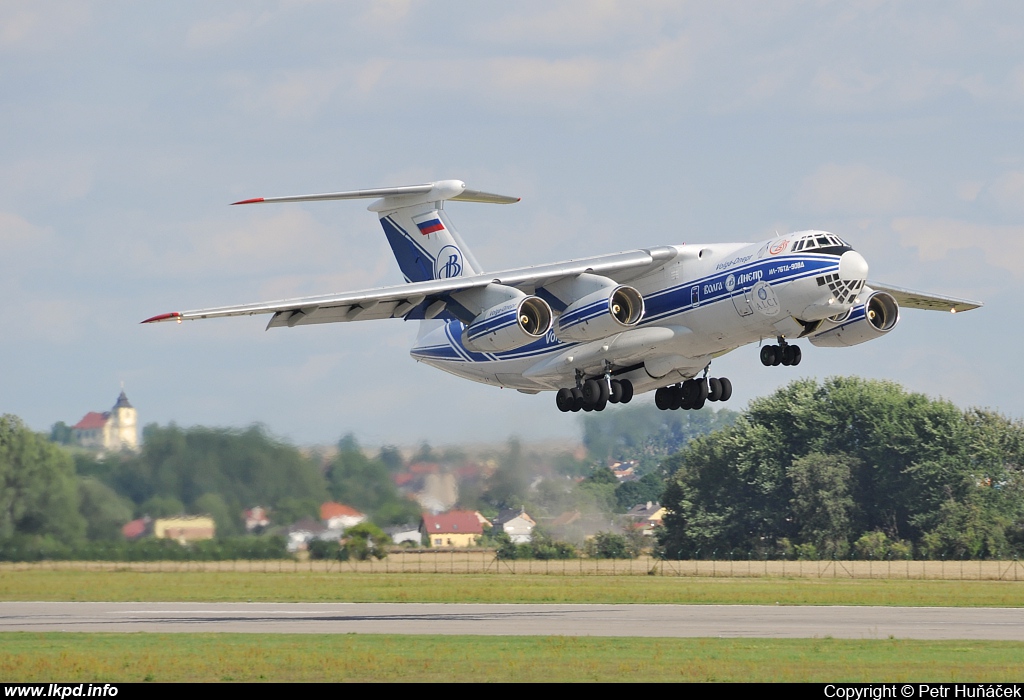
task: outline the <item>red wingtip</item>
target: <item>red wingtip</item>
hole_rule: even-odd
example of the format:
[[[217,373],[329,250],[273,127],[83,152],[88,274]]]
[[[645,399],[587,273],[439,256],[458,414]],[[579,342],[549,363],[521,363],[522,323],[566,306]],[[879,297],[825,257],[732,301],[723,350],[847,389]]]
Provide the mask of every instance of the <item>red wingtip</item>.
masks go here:
[[[238,201],[231,204],[233,205],[256,203],[264,202],[266,198],[260,197],[254,198]]]
[[[180,321],[181,314],[178,312],[167,313],[158,315],[145,320],[140,323],[144,323],[143,324],[156,322],[167,321],[177,319]]]

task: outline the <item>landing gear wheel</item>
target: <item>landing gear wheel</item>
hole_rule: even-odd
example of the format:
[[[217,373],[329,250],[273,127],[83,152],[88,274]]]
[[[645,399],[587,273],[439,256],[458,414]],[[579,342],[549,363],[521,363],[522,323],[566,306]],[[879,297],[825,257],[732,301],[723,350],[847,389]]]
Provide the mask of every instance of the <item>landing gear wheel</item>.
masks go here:
[[[793,357],[792,346],[781,346],[777,352],[777,354],[780,358],[780,363],[785,366],[791,365]]]
[[[567,412],[571,411],[574,405],[574,400],[571,389],[563,388],[556,393],[556,405],[561,412]]]
[[[695,390],[693,396],[693,404],[692,408],[695,410],[699,410],[704,407],[704,406],[709,394],[709,390],[707,382],[703,380],[690,380],[695,382]]]
[[[596,381],[599,387],[600,392],[598,400],[594,403],[603,404],[607,404],[610,397],[610,390],[608,382],[603,378]]]
[[[800,364],[802,357],[802,352],[799,346],[792,345],[794,346],[789,346],[792,350],[793,354],[793,358],[791,361],[791,366],[795,366]]]
[[[777,364],[776,359],[776,347],[772,345],[762,346],[760,353],[760,360],[764,366],[770,366]]]
[[[720,380],[716,378],[712,378],[708,380],[709,391],[707,399],[709,401],[716,402],[720,400],[722,395],[722,385]]]
[[[731,397],[733,389],[731,381],[727,378],[720,378],[719,381],[722,387],[722,393],[719,399],[719,401],[723,402],[728,401]]]
[[[691,379],[684,382],[681,387],[681,402],[679,408],[685,410],[690,410],[693,406],[693,402],[696,391],[695,382]]]
[[[634,391],[631,381],[627,379],[619,380],[619,382],[622,388],[622,393],[619,402],[627,405],[633,397]]]
[[[579,412],[583,407],[585,402],[583,397],[582,392],[579,388],[573,388],[571,391],[573,399],[573,405],[571,409],[572,412]]]
[[[668,410],[669,407],[670,397],[669,387],[662,387],[655,391],[655,401],[656,407],[660,410]]]
[[[669,388],[669,401],[668,408],[671,410],[678,410],[681,406],[682,400],[683,400],[681,387],[677,385]]]
[[[592,378],[583,382],[582,391],[585,403],[592,406],[600,400],[602,395],[600,383]]]
[[[774,358],[771,366],[776,366],[781,365],[784,353],[784,348],[778,346],[774,346]]]
[[[599,412],[604,410],[607,406],[607,399],[600,399],[594,406],[594,410]]]
[[[608,400],[611,403],[615,404],[620,403],[623,395],[623,388],[622,383],[618,380],[611,380],[610,385],[610,394]]]

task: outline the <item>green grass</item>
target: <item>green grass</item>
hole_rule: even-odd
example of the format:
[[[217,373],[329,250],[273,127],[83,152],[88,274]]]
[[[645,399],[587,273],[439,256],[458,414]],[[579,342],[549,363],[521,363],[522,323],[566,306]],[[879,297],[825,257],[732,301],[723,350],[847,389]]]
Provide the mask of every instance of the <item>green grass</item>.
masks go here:
[[[801,605],[858,605],[1020,607],[1024,604],[1024,582],[991,581],[771,578],[710,578],[650,576],[579,576],[442,574],[290,573],[100,571],[35,569],[22,571],[0,571],[0,601],[22,601],[341,602],[592,603],[760,604]]]
[[[0,682],[261,681],[641,681],[729,681],[890,682],[911,681],[980,682],[1019,681],[1024,675],[1024,644],[1011,642],[811,639],[805,640],[441,636],[377,635],[317,635],[0,633]]]

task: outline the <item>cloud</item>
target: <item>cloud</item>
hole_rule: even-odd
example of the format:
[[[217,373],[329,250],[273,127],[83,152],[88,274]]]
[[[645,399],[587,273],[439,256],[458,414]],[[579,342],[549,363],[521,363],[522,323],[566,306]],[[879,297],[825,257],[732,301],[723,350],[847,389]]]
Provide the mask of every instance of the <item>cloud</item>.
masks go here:
[[[238,37],[268,23],[273,17],[271,12],[256,13],[245,11],[242,11],[201,20],[191,25],[186,32],[185,43],[188,48],[194,49],[221,46],[229,43]]]
[[[818,214],[838,214],[860,216],[894,213],[903,208],[912,200],[912,188],[902,179],[862,164],[846,165],[828,164],[820,167],[797,186],[794,202],[796,208]]]
[[[52,235],[51,229],[34,225],[19,215],[8,212],[0,211],[0,246],[5,252],[5,256],[14,251],[45,244],[49,241]]]
[[[1016,212],[1024,212],[1024,171],[1010,171],[1000,176],[985,188],[985,194],[993,199],[998,206],[1006,210]]]
[[[892,220],[892,228],[898,235],[902,245],[917,248],[920,258],[927,261],[939,260],[959,251],[980,250],[984,255],[986,262],[993,267],[1007,270],[1017,277],[1024,276],[1024,225],[988,225],[947,218],[903,217]]]
[[[22,200],[27,197],[41,198],[49,202],[66,202],[82,199],[92,190],[95,174],[92,162],[86,159],[73,157],[41,157],[0,164],[0,197]]]
[[[65,49],[67,40],[91,24],[92,14],[88,3],[76,1],[5,0],[0,5],[0,50],[34,52]]]

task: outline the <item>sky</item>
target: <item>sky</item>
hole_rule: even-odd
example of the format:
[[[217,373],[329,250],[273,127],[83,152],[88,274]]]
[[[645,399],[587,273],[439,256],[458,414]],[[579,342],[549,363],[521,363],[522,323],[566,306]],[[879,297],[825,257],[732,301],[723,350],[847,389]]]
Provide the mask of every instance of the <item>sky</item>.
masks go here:
[[[557,413],[551,394],[528,396],[459,379],[410,359],[416,324],[387,320],[265,331],[265,316],[139,326],[155,313],[393,285],[402,279],[374,215],[359,201],[230,208],[242,198],[404,185],[452,177],[475,189],[523,197],[515,206],[450,203],[446,211],[485,268],[497,269],[666,244],[752,241],[813,227],[839,233],[867,258],[872,279],[898,286],[985,301],[984,308],[961,315],[906,310],[894,332],[850,349],[804,348],[801,366],[764,368],[753,345],[715,360],[713,373],[734,381],[733,410],[797,378],[853,375],[897,381],[909,390],[1024,417],[1020,296],[1024,280],[1024,5],[1018,2],[708,2],[598,0],[488,3],[401,0],[147,3],[79,0],[4,0],[0,13],[0,413],[14,413],[39,432],[112,406],[123,384],[143,423],[243,427],[256,422],[295,444],[330,444],[351,431],[365,444],[579,439],[579,415]]]

